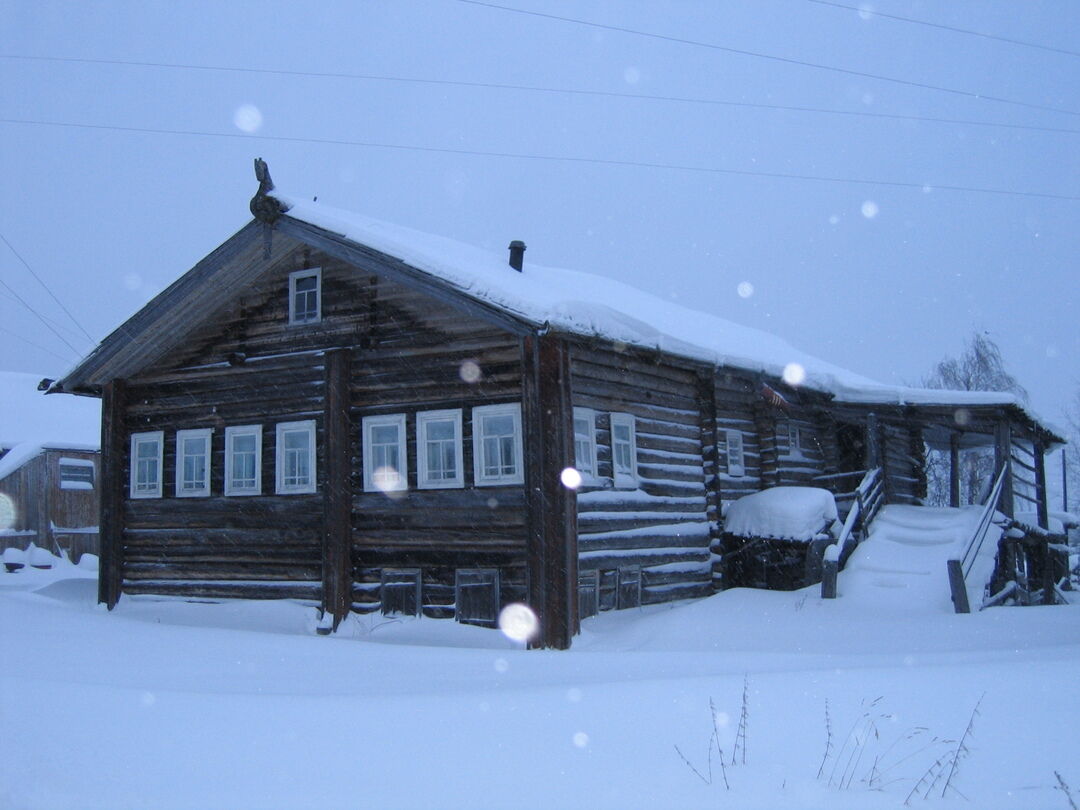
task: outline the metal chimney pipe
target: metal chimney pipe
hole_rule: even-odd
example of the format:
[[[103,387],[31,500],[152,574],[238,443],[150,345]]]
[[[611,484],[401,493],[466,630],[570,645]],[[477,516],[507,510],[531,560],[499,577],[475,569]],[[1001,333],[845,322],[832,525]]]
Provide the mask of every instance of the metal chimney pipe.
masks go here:
[[[509,263],[511,267],[519,272],[522,272],[523,264],[523,259],[526,246],[524,242],[519,240],[513,240],[509,245]]]

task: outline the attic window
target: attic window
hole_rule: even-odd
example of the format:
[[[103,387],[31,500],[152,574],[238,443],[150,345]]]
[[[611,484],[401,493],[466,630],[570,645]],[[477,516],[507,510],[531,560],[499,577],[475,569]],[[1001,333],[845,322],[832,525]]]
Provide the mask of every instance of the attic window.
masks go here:
[[[289,325],[295,325],[317,323],[321,320],[321,268],[311,268],[290,273],[289,280]]]
[[[94,476],[95,470],[93,461],[88,459],[61,458],[59,462],[60,488],[66,490],[94,490]]]

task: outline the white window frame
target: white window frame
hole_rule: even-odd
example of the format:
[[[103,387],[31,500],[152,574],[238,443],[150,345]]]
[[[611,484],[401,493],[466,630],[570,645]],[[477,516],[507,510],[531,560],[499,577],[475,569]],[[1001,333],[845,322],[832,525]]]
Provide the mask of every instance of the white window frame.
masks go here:
[[[63,457],[58,460],[58,485],[61,490],[92,492],[95,488],[97,479],[96,466],[93,460]],[[90,481],[81,480],[65,479],[65,467],[69,469],[76,468],[80,470],[90,469]]]
[[[176,431],[175,438],[175,497],[206,497],[210,496],[212,453],[212,429],[188,429]],[[205,463],[203,480],[197,488],[184,489],[183,483],[184,462],[189,456],[182,450],[187,439],[202,439],[205,443]]]
[[[462,409],[446,409],[434,411],[418,412],[416,419],[417,487],[423,489],[464,488]],[[434,421],[452,421],[454,425],[455,478],[434,480],[429,477],[427,450],[427,426]]]
[[[242,426],[229,426],[225,428],[224,494],[228,496],[249,496],[262,494],[262,425],[246,425]],[[255,482],[253,487],[236,487],[233,482],[233,469],[235,456],[234,447],[235,438],[242,436],[255,436]]]
[[[279,423],[275,427],[276,434],[275,461],[276,475],[275,490],[277,494],[308,494],[317,492],[317,467],[316,424],[315,419],[291,422]],[[306,431],[309,437],[309,480],[307,484],[286,486],[284,481],[285,475],[284,435],[289,432],[299,432]]]
[[[597,475],[596,430],[596,415],[593,409],[573,407],[575,468],[584,477],[592,478]],[[586,445],[589,456],[587,463],[583,463],[582,454],[577,451],[581,444]],[[578,433],[578,420],[583,420],[587,422],[587,434]]]
[[[524,466],[521,409],[520,403],[508,403],[496,405],[480,406],[472,408],[472,431],[474,471],[474,481],[476,486],[494,486],[524,483]],[[514,435],[513,440],[513,448],[515,455],[515,472],[507,475],[485,475],[483,469],[483,447],[485,436],[483,429],[484,416],[510,415],[513,420]]]
[[[321,268],[317,267],[294,271],[289,274],[289,325],[301,326],[319,323],[322,319],[322,279]],[[296,292],[297,280],[314,276],[316,280],[316,313],[314,318],[301,320],[297,320],[296,303]]]
[[[726,430],[725,449],[725,454],[727,473],[730,477],[743,477],[745,473],[745,454],[743,436],[742,432],[738,430]]]
[[[164,431],[150,431],[130,434],[130,472],[129,491],[131,499],[156,498],[162,497],[163,485]],[[157,448],[156,459],[156,487],[152,490],[137,490],[138,480],[138,446],[143,443],[155,443]]]
[[[788,442],[787,455],[790,457],[802,457],[801,430],[800,426],[792,421],[789,421],[787,426],[788,430]]]
[[[613,481],[616,488],[636,488],[638,483],[637,447],[636,436],[636,419],[632,414],[624,413],[610,413],[610,428],[612,463]],[[628,427],[630,438],[630,470],[620,469],[615,434],[617,425]]]
[[[408,488],[408,466],[406,432],[406,415],[402,413],[394,414],[367,416],[363,417],[361,430],[364,490],[370,492],[404,491]],[[373,428],[392,424],[398,428],[397,452],[400,462],[397,481],[379,486],[375,480],[375,467],[373,435]]]

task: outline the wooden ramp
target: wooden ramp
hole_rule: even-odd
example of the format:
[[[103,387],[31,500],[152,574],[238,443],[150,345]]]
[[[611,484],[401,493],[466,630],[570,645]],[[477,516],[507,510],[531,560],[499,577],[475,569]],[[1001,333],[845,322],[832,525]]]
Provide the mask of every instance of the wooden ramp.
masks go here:
[[[948,560],[956,557],[968,543],[978,527],[983,508],[979,506],[954,508],[889,505],[883,507],[872,524],[867,538],[857,546],[837,580],[838,598],[865,603],[868,609],[880,608],[935,613],[954,613],[948,574]],[[994,558],[1002,530],[995,523],[970,568],[966,581],[970,605],[977,610],[983,601],[983,592],[993,572]]]

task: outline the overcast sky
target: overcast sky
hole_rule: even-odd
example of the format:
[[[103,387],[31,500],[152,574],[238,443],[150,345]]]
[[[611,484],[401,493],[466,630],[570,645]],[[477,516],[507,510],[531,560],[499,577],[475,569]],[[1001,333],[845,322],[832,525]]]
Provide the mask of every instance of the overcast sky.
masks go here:
[[[1080,2],[881,0],[854,10],[812,0],[707,0],[703,2],[592,2],[421,0],[353,2],[63,2],[0,0],[0,233],[96,342],[248,220],[255,156],[267,158],[278,188],[363,214],[502,251],[512,238],[527,242],[526,263],[570,267],[622,279],[665,298],[779,334],[802,350],[886,383],[918,383],[938,359],[957,352],[974,329],[989,331],[1042,415],[1054,421],[1080,384],[1077,264],[1080,240]],[[92,345],[6,244],[0,245],[0,368],[58,376]]]

